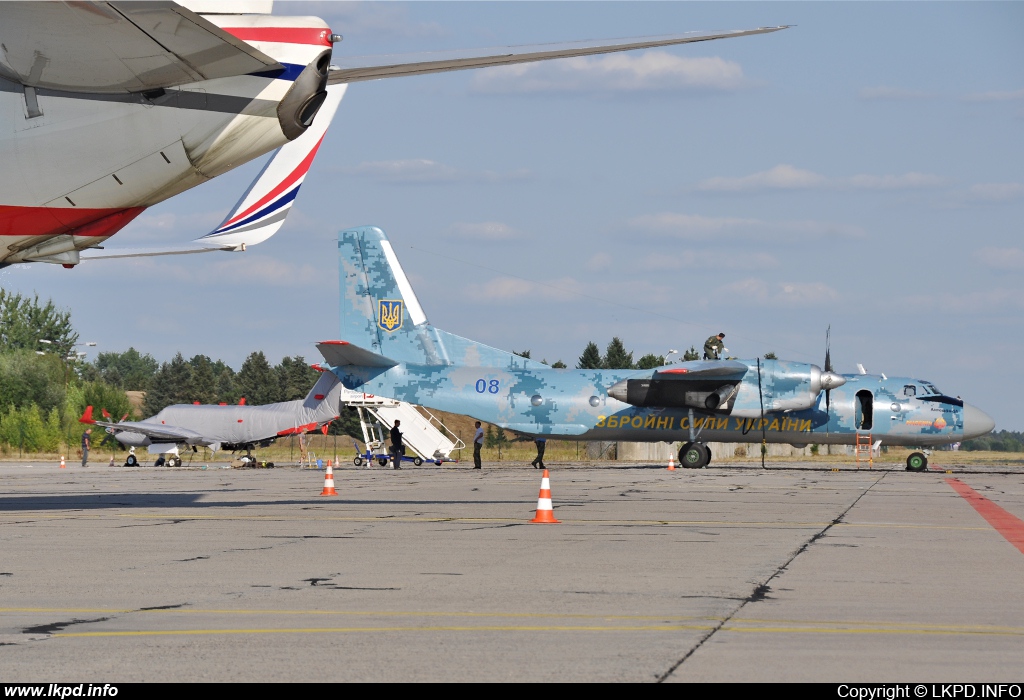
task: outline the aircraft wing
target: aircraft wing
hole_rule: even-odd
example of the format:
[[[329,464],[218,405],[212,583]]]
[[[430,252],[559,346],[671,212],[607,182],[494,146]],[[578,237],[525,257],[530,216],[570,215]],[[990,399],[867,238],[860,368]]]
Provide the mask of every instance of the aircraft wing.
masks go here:
[[[551,59],[586,56],[698,42],[768,33],[787,28],[785,25],[752,29],[709,32],[692,32],[683,34],[564,43],[514,46],[484,49],[409,54],[351,57],[335,54],[328,80],[328,84],[347,83],[371,80],[531,62]]]
[[[0,2],[0,76],[30,87],[93,93],[115,93],[144,91],[192,82],[282,68],[277,61],[190,11],[172,2]]]
[[[157,248],[95,248],[82,251],[81,260],[88,260],[222,252],[242,251],[271,237],[282,227],[345,92],[347,85],[336,85],[327,87],[328,95],[311,126],[302,135],[278,149],[224,221],[217,229],[186,244],[174,244]]]
[[[103,426],[114,433],[121,432],[131,432],[143,434],[152,439],[165,442],[181,442],[202,444],[206,442],[201,435],[193,431],[175,426],[143,421],[135,422],[131,421],[113,422],[97,420],[92,418],[92,408],[90,405],[78,421],[86,424]]]
[[[680,363],[669,367],[663,367],[656,370],[653,379],[658,380],[683,380],[701,381],[712,379],[727,381],[731,379],[740,380],[748,370],[747,364],[731,360],[699,360]]]

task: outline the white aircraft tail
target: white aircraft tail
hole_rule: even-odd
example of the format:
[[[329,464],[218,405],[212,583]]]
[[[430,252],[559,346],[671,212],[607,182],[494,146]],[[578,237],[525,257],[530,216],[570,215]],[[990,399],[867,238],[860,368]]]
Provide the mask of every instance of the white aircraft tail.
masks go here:
[[[278,149],[236,205],[217,229],[194,240],[190,243],[156,248],[127,248],[93,249],[83,251],[80,256],[82,260],[88,260],[202,253],[217,251],[243,251],[270,238],[282,227],[348,86],[341,84],[327,87],[328,96],[318,112],[312,125],[299,137]]]

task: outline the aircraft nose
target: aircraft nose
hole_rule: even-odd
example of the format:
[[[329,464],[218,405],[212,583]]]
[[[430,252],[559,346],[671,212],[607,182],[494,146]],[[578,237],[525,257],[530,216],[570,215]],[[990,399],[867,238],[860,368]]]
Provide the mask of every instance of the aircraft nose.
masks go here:
[[[963,407],[963,439],[969,439],[983,436],[992,431],[995,426],[994,420],[980,409],[965,403]]]

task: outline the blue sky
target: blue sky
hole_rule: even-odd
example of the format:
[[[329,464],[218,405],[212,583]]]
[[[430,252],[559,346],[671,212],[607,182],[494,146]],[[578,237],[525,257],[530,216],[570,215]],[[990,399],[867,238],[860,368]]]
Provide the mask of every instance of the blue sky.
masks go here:
[[[176,352],[206,354],[238,367],[249,352],[262,348],[274,362],[286,355],[316,356],[314,341],[337,337],[336,232],[351,225],[376,224],[388,231],[433,324],[461,335],[572,366],[587,342],[621,337],[635,355],[697,345],[721,329],[733,354],[747,358],[769,351],[793,360],[823,362],[825,327],[832,325],[832,355],[839,371],[853,372],[858,361],[874,372],[922,377],[992,414],[999,428],[1024,429],[1016,375],[1007,365],[1024,352],[1024,242],[1021,237],[1024,204],[1024,8],[1021,3],[678,3],[674,2],[362,3],[277,2],[275,14],[317,14],[344,36],[335,57],[477,47],[795,24],[783,32],[639,53],[351,85],[284,230],[246,254],[97,262],[70,271],[47,265],[20,266],[0,272],[3,287],[50,297],[72,311],[77,328],[103,350],[139,349],[166,361]],[[259,169],[262,159],[148,211],[113,240],[123,245],[186,241],[215,227]]]

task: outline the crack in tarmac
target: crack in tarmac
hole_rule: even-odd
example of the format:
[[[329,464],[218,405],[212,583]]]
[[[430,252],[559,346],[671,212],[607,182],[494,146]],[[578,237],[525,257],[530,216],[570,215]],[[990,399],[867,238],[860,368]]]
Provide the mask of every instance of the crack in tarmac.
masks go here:
[[[821,530],[813,535],[802,545],[763,582],[756,587],[731,613],[724,617],[683,656],[664,673],[656,678],[656,683],[663,683],[700,648],[742,610],[749,603],[755,602],[766,599],[768,594],[771,590],[770,585],[771,581],[779,577],[798,556],[807,551],[809,547],[823,537],[833,527],[839,524],[842,520],[865,495],[882,481],[889,472],[883,472],[854,499],[851,504]]]

